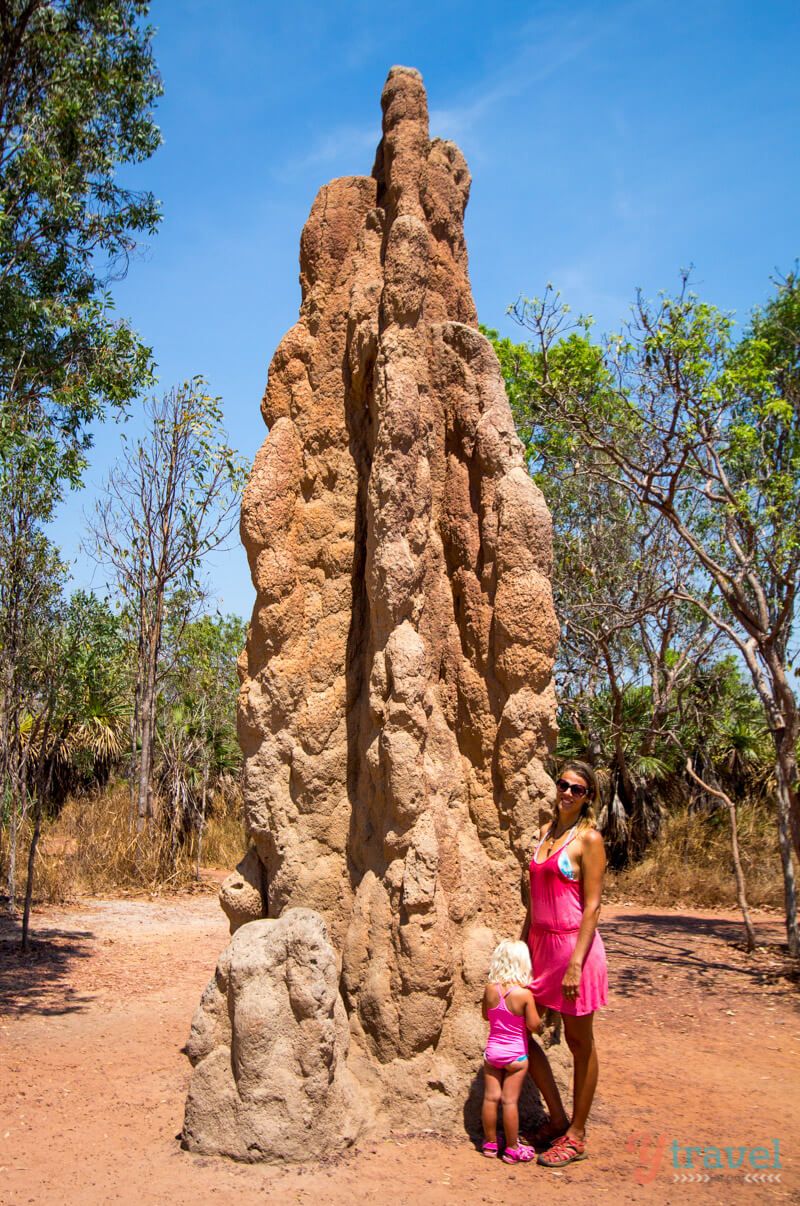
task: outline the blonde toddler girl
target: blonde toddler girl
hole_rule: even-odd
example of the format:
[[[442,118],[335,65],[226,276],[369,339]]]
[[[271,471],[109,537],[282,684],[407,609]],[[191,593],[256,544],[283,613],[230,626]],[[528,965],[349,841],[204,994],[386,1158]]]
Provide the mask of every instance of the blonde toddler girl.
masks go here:
[[[489,1034],[484,1057],[484,1095],[482,1111],[484,1138],[482,1153],[489,1158],[499,1155],[497,1139],[497,1123],[498,1105],[502,1103],[505,1149],[502,1156],[504,1162],[511,1164],[532,1161],[536,1154],[533,1148],[519,1143],[518,1124],[518,1101],[528,1068],[528,1035],[540,1032],[541,1023],[529,985],[533,978],[529,950],[526,943],[505,939],[498,944],[492,956],[482,1006],[482,1017],[489,1022]]]

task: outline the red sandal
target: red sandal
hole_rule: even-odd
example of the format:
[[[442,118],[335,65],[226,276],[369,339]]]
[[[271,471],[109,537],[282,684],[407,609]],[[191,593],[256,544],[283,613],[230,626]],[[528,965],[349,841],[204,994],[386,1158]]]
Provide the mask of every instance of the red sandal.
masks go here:
[[[538,1164],[550,1168],[560,1168],[572,1163],[586,1159],[585,1143],[568,1135],[564,1135],[554,1141],[547,1151],[538,1156]]]
[[[535,1132],[531,1135],[529,1140],[532,1146],[539,1152],[547,1151],[558,1140],[565,1135],[569,1125],[569,1121],[560,1126],[554,1126],[549,1121],[539,1126]]]

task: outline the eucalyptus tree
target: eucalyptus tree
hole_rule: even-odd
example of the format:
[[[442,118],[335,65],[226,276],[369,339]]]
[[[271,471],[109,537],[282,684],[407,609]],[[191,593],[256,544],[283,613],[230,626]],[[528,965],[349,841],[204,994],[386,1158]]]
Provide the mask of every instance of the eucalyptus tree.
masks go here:
[[[178,636],[206,596],[202,559],[224,543],[238,520],[238,501],[245,477],[244,464],[227,442],[219,399],[207,394],[203,378],[197,378],[144,403],[145,433],[135,441],[123,436],[123,455],[110,473],[97,504],[92,529],[96,556],[108,567],[130,623],[136,650],[136,670],[131,732],[132,763],[132,801],[139,833],[153,816],[153,776],[158,696],[170,667],[162,655],[167,623]]]
[[[784,874],[787,931],[791,953],[800,954],[792,849],[800,855],[800,804],[797,763],[800,714],[790,679],[798,652],[791,640],[800,578],[800,283],[794,272],[781,281],[764,307],[756,311],[741,339],[735,340],[733,319],[690,293],[685,276],[680,294],[650,303],[639,295],[626,331],[609,338],[600,350],[604,373],[601,387],[571,382],[558,372],[560,344],[574,332],[567,310],[550,289],[542,300],[522,301],[515,307],[516,317],[532,334],[540,356],[537,389],[554,414],[572,432],[593,463],[593,471],[611,489],[624,491],[634,505],[665,524],[690,560],[675,593],[728,639],[742,657],[762,706],[772,741],[779,841]]]
[[[553,590],[562,633],[554,671],[563,730],[569,732],[570,753],[607,766],[610,771],[606,831],[617,865],[640,853],[659,830],[660,814],[653,783],[670,772],[676,755],[660,740],[677,696],[690,686],[694,664],[710,652],[717,634],[705,617],[694,615],[677,594],[687,567],[687,555],[664,520],[637,504],[607,475],[604,454],[591,455],[574,426],[564,421],[541,386],[546,350],[535,344],[516,344],[489,331],[497,352],[518,431],[525,446],[529,469],[542,489],[552,514],[554,531]],[[546,352],[550,387],[601,397],[609,410],[614,404],[613,388],[600,348],[590,342],[586,331],[573,333]]]
[[[193,834],[195,841],[196,874],[199,879],[209,799],[224,777],[236,776],[242,763],[236,732],[236,705],[238,690],[237,660],[244,646],[246,627],[240,617],[205,614],[186,624],[176,633],[171,625],[167,635],[169,670],[164,682],[162,715],[158,727],[159,761],[158,774],[161,790],[170,811],[170,828],[173,839]]]
[[[61,684],[56,746],[53,750],[54,765],[51,790],[51,806],[58,807],[68,793],[78,787],[104,786],[125,752],[133,680],[130,645],[125,638],[122,620],[108,601],[84,590],[76,590],[61,608],[62,647],[65,651],[59,671]]]
[[[149,372],[149,354],[126,323],[114,320],[107,286],[123,272],[140,236],[154,233],[160,212],[153,194],[121,185],[118,168],[148,158],[161,141],[151,111],[162,86],[151,55],[151,31],[143,22],[149,5],[138,0],[5,0],[0,7],[0,456],[34,436],[43,449],[39,473],[52,490],[51,506],[65,484],[78,485],[90,442],[88,426],[111,405],[124,405],[142,386]]]
[[[0,588],[0,766],[7,824],[17,826],[25,753],[17,735],[26,689],[23,666],[30,641],[44,638],[34,627],[50,590],[41,566],[58,562],[46,539],[46,525],[67,488],[79,486],[91,442],[90,425],[112,408],[121,408],[150,381],[150,355],[127,324],[114,319],[108,287],[124,269],[139,237],[154,232],[159,208],[151,193],[135,191],[119,182],[118,168],[148,158],[161,138],[151,113],[161,87],[151,53],[151,32],[144,22],[148,6],[138,0],[4,0],[0,7],[0,535],[3,570]]]
[[[4,497],[0,491],[0,633],[0,785],[2,790],[0,815],[6,834],[6,889],[10,911],[15,909],[19,836],[30,811],[33,784],[41,800],[43,762],[41,755],[48,745],[54,701],[48,671],[53,635],[56,627],[65,569],[51,545],[27,513],[21,516],[11,507],[3,507]]]

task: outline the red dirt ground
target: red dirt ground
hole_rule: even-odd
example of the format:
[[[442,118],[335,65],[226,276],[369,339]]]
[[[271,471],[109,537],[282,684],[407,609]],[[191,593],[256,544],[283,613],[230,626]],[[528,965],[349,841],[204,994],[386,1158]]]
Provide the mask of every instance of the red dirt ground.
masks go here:
[[[782,927],[776,916],[756,916],[760,950],[748,957],[741,946],[741,927],[733,913],[681,912],[625,904],[606,908],[602,929],[610,959],[612,999],[596,1023],[602,1072],[585,1161],[560,1172],[481,1159],[468,1139],[401,1134],[360,1144],[353,1153],[323,1165],[294,1168],[243,1165],[185,1154],[177,1142],[190,1067],[181,1052],[193,1011],[228,935],[216,900],[206,895],[163,900],[89,900],[71,910],[45,909],[34,916],[36,943],[29,958],[16,953],[12,922],[0,929],[0,1201],[6,1206],[47,1203],[193,1204],[236,1199],[237,1206],[265,1202],[349,1205],[381,1196],[393,1204],[505,1203],[522,1194],[541,1204],[563,1199],[565,1189],[571,1203],[800,1201],[800,1011],[797,988],[781,952]],[[686,1145],[704,1149],[686,1169]],[[781,1169],[771,1165],[777,1141]],[[738,1168],[727,1169],[726,1146]]]

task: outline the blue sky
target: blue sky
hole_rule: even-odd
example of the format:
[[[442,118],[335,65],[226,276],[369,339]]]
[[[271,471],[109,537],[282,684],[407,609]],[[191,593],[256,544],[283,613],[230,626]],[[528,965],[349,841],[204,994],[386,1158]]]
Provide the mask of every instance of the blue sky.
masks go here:
[[[222,398],[231,442],[250,460],[266,433],[258,410],[272,351],[298,313],[298,237],[318,188],[336,175],[369,174],[380,133],[380,93],[389,66],[398,62],[421,69],[428,89],[432,134],[457,140],[469,162],[474,182],[466,222],[472,284],[481,321],[517,338],[522,334],[504,314],[510,303],[554,283],[576,311],[593,314],[599,332],[621,325],[638,286],[650,295],[677,286],[681,268],[692,264],[696,292],[742,318],[769,294],[769,276],[789,268],[800,251],[796,48],[800,34],[800,8],[794,0],[730,0],[519,3],[419,0],[381,9],[373,2],[279,4],[267,0],[155,0],[150,11],[165,92],[156,112],[165,142],[155,157],[126,176],[136,187],[152,188],[163,204],[162,228],[114,290],[116,305],[153,348],[163,388],[201,372]],[[80,549],[84,518],[119,447],[119,428],[112,423],[99,430],[84,490],[66,499],[52,533],[73,567],[73,583],[104,591],[103,575]],[[235,543],[209,565],[210,606],[248,616],[254,599],[243,550]]]

